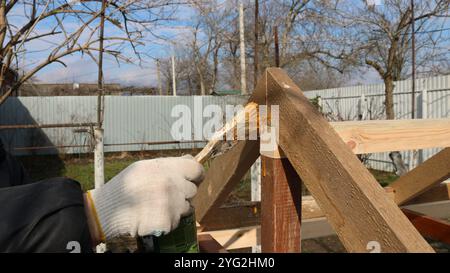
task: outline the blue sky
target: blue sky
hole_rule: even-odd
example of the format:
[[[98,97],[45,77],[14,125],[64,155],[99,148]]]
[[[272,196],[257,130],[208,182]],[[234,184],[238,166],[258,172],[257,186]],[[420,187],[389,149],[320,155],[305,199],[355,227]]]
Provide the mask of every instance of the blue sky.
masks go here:
[[[34,76],[41,82],[97,82],[97,66],[92,59],[85,55],[77,53],[61,59],[68,66],[66,67],[57,63],[53,63],[40,71]],[[170,41],[182,41],[183,37],[189,33],[191,33],[189,23],[193,14],[193,10],[187,6],[180,7],[174,16],[175,19],[169,22],[160,24],[154,31],[158,36],[164,37],[168,40],[157,39],[156,37],[144,37],[152,41],[141,47],[141,51],[145,52],[155,58],[171,56],[172,48]],[[106,54],[104,56],[104,68],[105,82],[114,82],[121,83],[125,85],[156,85],[156,65],[155,61],[148,57],[143,57],[146,63],[140,65],[136,62],[131,64],[122,63],[119,65],[113,57]],[[48,56],[48,50],[56,39],[62,39],[62,36],[55,36],[33,41],[26,44],[27,55],[19,59],[19,66],[25,65],[26,69],[32,68],[35,63]],[[23,11],[18,10],[11,14],[11,22],[19,26],[23,24]],[[49,30],[45,21],[39,23],[35,29],[35,34],[43,33]],[[105,37],[109,35],[115,35],[116,29],[107,23],[105,30]],[[69,29],[76,29],[80,24],[78,21],[70,20],[65,25]],[[134,56],[131,53],[131,47],[124,49],[129,52],[128,56]],[[54,21],[47,19],[47,22],[54,23]]]
[[[154,58],[167,57],[172,54],[173,47],[171,41],[182,43],[192,33],[190,25],[195,14],[192,8],[185,6],[181,6],[174,15],[174,20],[162,24],[155,28],[154,32],[161,36],[165,36],[167,40],[163,40],[152,37],[144,37],[150,40],[142,49]],[[35,77],[42,82],[97,82],[97,65],[87,56],[83,56],[78,53],[64,58],[63,60],[67,67],[55,63],[40,71]],[[105,55],[104,68],[105,81],[109,83],[113,82],[125,85],[151,85],[156,86],[156,65],[155,61],[147,57],[145,63],[140,66],[136,63],[132,64],[118,64],[111,56]],[[368,69],[346,85],[379,83],[380,79],[377,73],[372,69]],[[26,46],[27,51],[38,51],[43,50],[51,45],[53,37],[40,40],[36,40]],[[25,64],[28,69],[36,61],[46,57],[46,52],[28,53],[26,57],[19,60],[20,65]],[[17,16],[12,16],[10,20],[16,24],[21,25],[20,16],[23,11],[17,10]],[[45,23],[40,23],[36,31],[41,34],[48,29]],[[108,24],[105,30],[106,36],[115,33],[115,29]],[[77,21],[69,21],[68,28],[76,29],[79,24]],[[373,0],[378,5],[382,0]],[[131,48],[127,48],[126,51],[131,52]]]

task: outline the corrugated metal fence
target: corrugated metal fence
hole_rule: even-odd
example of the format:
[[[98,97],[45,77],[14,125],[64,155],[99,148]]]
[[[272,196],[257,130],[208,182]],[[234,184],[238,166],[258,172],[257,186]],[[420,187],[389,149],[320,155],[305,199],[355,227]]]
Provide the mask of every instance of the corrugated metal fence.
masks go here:
[[[319,102],[322,107],[322,111],[332,120],[336,121],[343,120],[354,120],[385,119],[384,94],[384,84],[378,84],[376,85],[370,85],[347,87],[330,89],[311,91],[305,93],[309,99],[320,97]],[[416,80],[416,118],[450,118],[450,76],[445,76],[420,79]],[[395,83],[394,98],[394,107],[396,119],[411,119],[412,100],[411,85],[412,81],[400,81]],[[388,153],[379,153],[370,155],[368,162],[371,167],[377,169],[391,171],[393,167],[389,160]],[[427,149],[419,152],[419,160],[424,160],[436,153],[440,149]],[[402,152],[402,156],[408,165],[411,161],[411,152]]]
[[[210,105],[218,105],[223,109],[228,105],[236,105],[245,104],[247,98],[243,96],[194,96],[190,97],[186,96],[171,97],[167,96],[107,96],[105,99],[104,134],[105,152],[124,151],[156,150],[201,147],[203,143],[187,144],[174,144],[154,145],[140,144],[128,145],[132,143],[174,141],[171,135],[171,125],[179,118],[170,116],[174,105],[185,105],[193,111],[195,103],[201,103],[203,107]],[[29,97],[9,98],[0,108],[0,125],[23,124],[51,124],[74,123],[87,123],[96,121],[96,110],[97,98],[93,96],[65,96],[63,97]],[[89,145],[92,139],[88,131],[81,128],[46,128],[44,129],[28,129],[0,130],[0,136],[6,147],[16,155],[35,154],[76,153],[83,153],[91,151],[89,147],[75,147],[59,149],[52,148],[33,150],[20,150],[16,148],[35,146],[43,147],[50,146],[76,146]]]
[[[220,106],[244,104],[247,98],[243,96],[216,96],[194,97],[181,96],[177,97],[161,96],[106,96],[105,101],[105,122],[104,120],[106,152],[123,151],[157,150],[200,147],[204,144],[180,144],[148,145],[144,144],[124,145],[120,144],[165,141],[173,141],[170,131],[171,126],[177,118],[171,116],[172,108],[176,105],[186,105],[193,111],[195,102],[200,100],[203,106],[215,104]],[[28,97],[10,98],[0,108],[0,124],[44,124],[96,122],[96,97],[78,97]],[[310,91],[305,93],[310,100],[319,96],[323,111],[332,120],[384,119],[384,84],[379,84]],[[91,140],[89,133],[81,128],[54,128],[45,129],[0,130],[0,136],[10,151],[17,155],[29,154],[70,153],[82,153],[90,151],[89,147],[76,147],[61,149],[27,150],[18,150],[13,147],[68,145],[75,146],[90,144]],[[427,118],[450,118],[450,76],[417,79],[416,86],[417,116]],[[396,119],[407,119],[411,117],[411,81],[396,82],[394,94]],[[368,162],[374,168],[384,170],[393,170],[387,154],[372,154]],[[420,153],[422,160],[436,153],[438,149],[429,149]],[[403,152],[405,162],[410,162],[410,152]]]

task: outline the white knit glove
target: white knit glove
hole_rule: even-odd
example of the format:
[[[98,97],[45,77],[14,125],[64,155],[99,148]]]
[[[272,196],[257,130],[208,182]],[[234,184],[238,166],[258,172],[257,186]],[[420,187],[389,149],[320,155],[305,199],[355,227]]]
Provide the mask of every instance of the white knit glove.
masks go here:
[[[191,155],[180,157],[162,158],[139,161],[132,164],[125,169],[103,186],[88,192],[94,205],[101,231],[106,239],[125,234],[133,236],[159,235],[168,233],[177,227],[181,217],[190,212],[190,205],[189,201],[197,192],[196,185],[202,181],[204,174],[203,166],[196,162]]]

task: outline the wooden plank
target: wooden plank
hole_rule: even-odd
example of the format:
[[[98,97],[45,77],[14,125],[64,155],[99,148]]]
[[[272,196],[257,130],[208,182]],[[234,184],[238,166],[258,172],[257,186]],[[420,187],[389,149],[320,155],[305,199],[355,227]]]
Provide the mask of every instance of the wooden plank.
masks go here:
[[[261,156],[262,163],[261,190],[261,248],[263,253],[299,253],[301,249],[300,227],[301,223],[301,181],[295,170],[286,158],[270,158],[265,156]]]
[[[439,201],[441,202],[436,202],[420,204],[402,207],[402,210],[406,209],[429,216],[435,219],[450,219],[450,201]],[[304,219],[302,222],[302,239],[314,238],[327,236],[335,234],[334,230],[333,230],[325,217],[319,217],[321,218]]]
[[[380,243],[383,252],[435,252],[412,225],[394,202],[387,195],[375,179],[340,138],[336,132],[317,110],[311,104],[291,79],[281,69],[271,68],[266,71],[268,105],[280,105],[280,129],[279,144],[309,190],[315,198],[344,245],[349,252],[367,252],[367,244],[371,241],[376,241]]]
[[[429,215],[435,218],[446,219],[450,219],[450,202],[448,199],[444,201],[429,202],[427,203],[413,204],[402,206],[400,207],[402,208],[416,211],[424,214]],[[304,196],[302,203],[302,212],[303,214],[301,219],[306,220],[324,217],[326,216],[320,208],[314,198],[310,196]],[[309,207],[310,211],[307,215],[305,212],[305,207]]]
[[[204,232],[209,231],[233,229],[241,227],[256,226],[261,224],[261,206],[260,202],[250,202],[246,204],[234,206],[221,207],[217,209],[202,222],[202,226],[199,226],[198,231]],[[308,219],[324,217],[324,215],[317,203],[312,196],[302,196],[301,213],[303,219]]]
[[[195,198],[193,199],[192,204],[195,208],[197,221],[201,224],[205,217],[219,207],[225,200],[229,194],[246,173],[259,156],[259,141],[240,141],[231,149],[213,160],[207,172],[204,180],[198,188],[198,191]]]
[[[402,209],[402,210],[411,222],[416,228],[424,237],[450,244],[450,224],[449,222],[438,219],[410,210],[406,209]]]
[[[450,219],[450,203],[449,199],[444,201],[440,201],[424,203],[407,205],[400,207],[402,208],[416,211],[424,214],[429,215],[435,218],[446,219]],[[314,198],[310,196],[304,196],[302,203],[302,211],[303,214],[301,219],[306,220],[324,217],[326,216],[320,208]],[[311,210],[308,214],[304,214],[305,207],[309,207]],[[305,198],[308,200],[305,203]]]
[[[199,249],[201,253],[228,253],[228,251],[221,245],[209,234],[200,234],[199,236],[198,234],[198,239]]]
[[[203,221],[200,230],[203,231],[219,230],[232,229],[241,227],[254,226],[260,224],[260,215],[261,211],[260,206],[260,202],[250,202],[247,204],[242,204],[234,206],[221,207],[215,210],[214,213],[209,214]]]
[[[304,219],[302,221],[302,227],[301,234],[302,240],[312,239],[322,237],[328,236],[336,234],[333,228],[329,223],[326,217],[316,217],[318,218]]]
[[[209,234],[221,245],[227,250],[232,249],[244,248],[254,246],[260,243],[260,226],[255,226],[251,227],[245,227],[227,230],[213,231],[202,232],[197,235],[205,234]]]
[[[450,177],[450,148],[446,148],[430,158],[406,174],[402,176],[392,183],[390,186],[395,192],[395,200],[397,204],[401,205],[417,196]]]
[[[411,210],[427,215],[432,217],[442,219],[446,219],[444,220],[450,219],[450,201],[440,201],[436,202],[431,202],[429,203],[415,204],[401,207]]]
[[[450,183],[442,183],[437,186],[431,188],[418,196],[414,198],[409,201],[405,202],[405,205],[409,205],[416,204],[434,202],[441,201],[450,200]]]
[[[302,219],[309,219],[321,217],[325,217],[319,206],[312,196],[302,196],[302,206],[301,204],[302,210]]]
[[[331,122],[331,124],[343,140],[352,150],[356,154],[421,149],[441,147],[439,148],[450,147],[450,119],[417,119],[413,120],[381,120],[359,121]]]

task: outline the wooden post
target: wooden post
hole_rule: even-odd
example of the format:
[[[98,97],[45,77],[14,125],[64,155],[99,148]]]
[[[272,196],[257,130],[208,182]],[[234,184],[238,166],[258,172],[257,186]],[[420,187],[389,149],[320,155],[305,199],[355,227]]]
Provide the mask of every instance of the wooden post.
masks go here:
[[[261,194],[261,251],[267,253],[279,252],[277,253],[301,252],[301,238],[300,234],[301,222],[301,181],[296,171],[284,154],[282,150],[278,147],[276,123],[279,122],[276,119],[277,114],[270,109],[266,116],[272,117],[260,123],[260,149],[262,165]],[[265,116],[260,107],[259,114]]]
[[[294,252],[301,252],[301,239],[300,235],[301,219],[301,182],[299,177],[295,170],[287,158],[273,158],[261,155],[262,165],[262,183],[261,187],[262,191],[261,206],[261,247],[263,253],[271,253],[276,252],[281,253]]]

